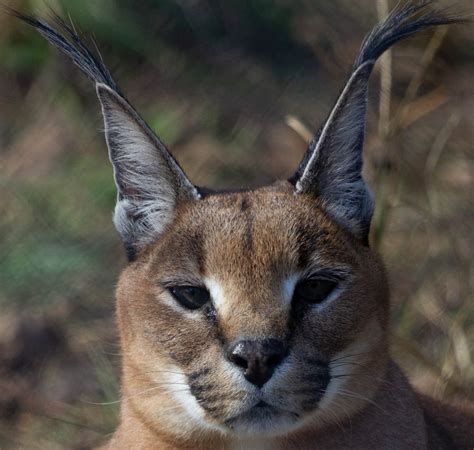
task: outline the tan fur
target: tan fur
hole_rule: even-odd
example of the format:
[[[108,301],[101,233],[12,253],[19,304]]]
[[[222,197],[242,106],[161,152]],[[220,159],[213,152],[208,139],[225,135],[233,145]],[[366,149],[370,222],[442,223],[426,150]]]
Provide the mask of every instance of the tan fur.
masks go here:
[[[389,297],[384,266],[367,242],[374,201],[361,174],[368,80],[376,59],[394,43],[422,29],[458,21],[441,10],[427,11],[430,1],[409,3],[395,10],[366,37],[353,66],[352,73],[321,131],[314,139],[293,177],[268,187],[245,192],[209,194],[193,185],[168,151],[122,94],[103,62],[86,49],[72,27],[56,18],[66,37],[42,20],[13,12],[71,58],[96,84],[105,123],[105,132],[118,193],[114,222],[126,246],[130,263],[120,277],[117,292],[117,315],[123,355],[121,424],[105,448],[112,449],[421,449],[466,449],[474,447],[474,415],[471,409],[444,405],[415,392],[390,357],[388,345]],[[196,295],[200,301],[179,298],[182,291]]]
[[[317,205],[317,198],[294,196],[291,184],[280,183],[272,187],[249,192],[211,196],[201,201],[182,205],[174,222],[155,246],[145,252],[122,273],[117,291],[118,321],[124,353],[122,423],[106,449],[225,448],[384,448],[403,449],[448,448],[442,439],[454,429],[441,415],[431,411],[429,403],[419,399],[389,356],[387,339],[388,297],[383,267],[377,255],[331,221]],[[303,395],[295,394],[297,390],[303,391],[313,371],[310,360],[304,360],[303,355],[334,360],[339,384],[330,398],[301,409],[302,419],[282,433],[272,429],[269,437],[250,436],[224,428],[224,419],[241,410],[251,396],[252,388],[244,385],[225,360],[222,349],[223,344],[244,337],[277,337],[292,340],[293,369],[287,367],[278,379],[285,392],[280,404],[298,408],[312,397],[310,383]],[[277,285],[283,277],[312,265],[350,268],[351,280],[337,299],[293,326],[290,317],[290,308],[281,301],[282,291]],[[217,322],[212,324],[202,313],[183,311],[159,285],[161,280],[178,275],[184,279],[217,278],[222,285],[226,304],[218,313]],[[181,382],[186,382],[188,375],[207,371],[201,378],[210,387],[203,395],[208,409],[181,403],[175,391],[187,391],[188,386],[169,384],[177,381],[173,372],[183,372]],[[465,415],[457,433],[466,434],[473,419]],[[459,442],[474,442],[472,433],[461,438]],[[431,430],[445,425],[446,431]],[[434,419],[427,422],[425,414]],[[281,395],[278,388],[272,394]]]

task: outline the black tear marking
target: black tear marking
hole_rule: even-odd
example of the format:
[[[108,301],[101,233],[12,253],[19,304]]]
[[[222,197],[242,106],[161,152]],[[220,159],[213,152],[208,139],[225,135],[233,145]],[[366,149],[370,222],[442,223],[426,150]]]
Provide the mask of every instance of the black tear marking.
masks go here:
[[[195,371],[188,375],[188,379],[189,381],[193,381],[197,379],[210,373],[210,368],[205,368]]]
[[[249,201],[248,197],[244,196],[242,199],[240,206],[240,210],[243,212],[250,208],[251,204],[250,199]]]

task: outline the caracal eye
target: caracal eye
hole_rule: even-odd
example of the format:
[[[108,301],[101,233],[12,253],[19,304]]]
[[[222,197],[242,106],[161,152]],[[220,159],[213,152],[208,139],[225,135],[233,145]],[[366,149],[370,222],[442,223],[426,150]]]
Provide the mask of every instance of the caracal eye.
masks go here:
[[[210,295],[207,289],[201,287],[191,286],[176,286],[168,288],[169,291],[173,296],[181,305],[187,309],[191,310],[195,310],[200,308],[210,301]]]
[[[333,281],[325,280],[310,279],[300,282],[296,287],[294,293],[294,299],[303,301],[307,303],[315,304],[323,302],[334,289],[336,287],[337,283]]]

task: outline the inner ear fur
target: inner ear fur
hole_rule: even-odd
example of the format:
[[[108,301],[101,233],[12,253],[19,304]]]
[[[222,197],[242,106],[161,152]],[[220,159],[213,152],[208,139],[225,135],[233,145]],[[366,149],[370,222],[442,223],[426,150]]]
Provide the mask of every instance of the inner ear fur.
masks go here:
[[[117,188],[117,201],[114,214],[114,223],[129,251],[140,247],[157,238],[164,229],[173,219],[176,206],[179,201],[196,200],[200,198],[198,191],[189,181],[180,167],[161,142],[131,106],[118,94],[104,84],[97,84],[97,94],[101,103],[105,127],[105,133],[110,159],[114,169],[114,176]]]

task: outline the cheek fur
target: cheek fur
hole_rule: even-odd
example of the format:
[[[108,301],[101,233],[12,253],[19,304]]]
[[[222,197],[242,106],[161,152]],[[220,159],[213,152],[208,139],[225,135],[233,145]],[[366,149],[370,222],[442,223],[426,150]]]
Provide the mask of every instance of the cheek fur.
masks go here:
[[[118,317],[120,323],[128,323],[124,330],[133,330],[133,334],[127,332],[124,336],[125,343],[128,345],[137,340],[140,345],[146,347],[150,353],[168,358],[184,369],[201,358],[203,353],[217,343],[213,326],[202,311],[194,312],[187,311],[180,307],[169,294],[161,292],[153,287],[145,291],[141,288],[143,296],[130,303],[122,287],[119,298]]]

